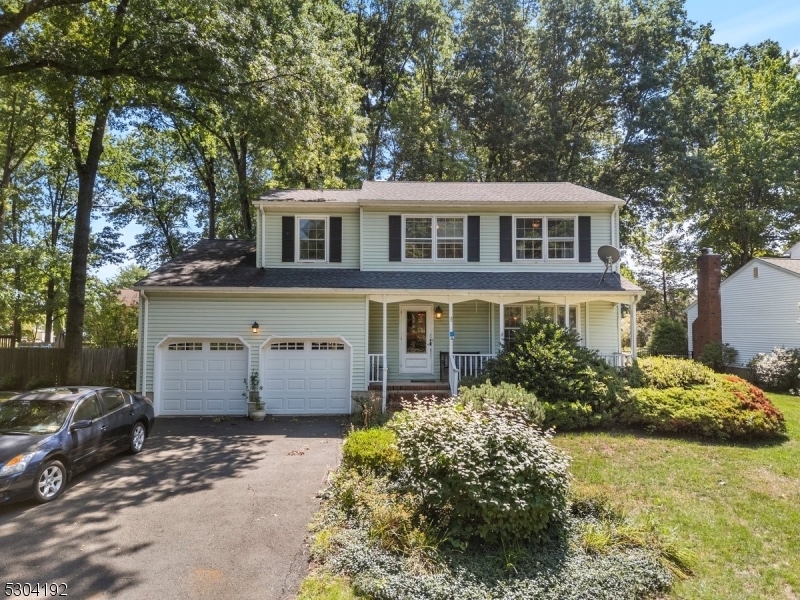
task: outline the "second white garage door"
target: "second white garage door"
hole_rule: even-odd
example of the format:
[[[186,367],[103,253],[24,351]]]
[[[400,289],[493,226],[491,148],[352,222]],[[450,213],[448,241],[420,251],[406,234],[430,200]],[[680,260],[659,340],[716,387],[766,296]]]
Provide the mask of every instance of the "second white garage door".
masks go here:
[[[267,343],[263,350],[263,396],[267,412],[271,414],[345,414],[350,412],[350,370],[351,348],[340,339],[324,340],[289,340],[281,339]]]

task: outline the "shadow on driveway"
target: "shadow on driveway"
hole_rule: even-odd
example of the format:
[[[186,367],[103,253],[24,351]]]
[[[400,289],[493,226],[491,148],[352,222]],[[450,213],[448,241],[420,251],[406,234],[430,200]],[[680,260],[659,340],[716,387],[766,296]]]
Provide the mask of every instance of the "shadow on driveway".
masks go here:
[[[119,455],[73,478],[61,498],[45,506],[27,502],[0,507],[1,582],[68,583],[68,596],[121,597],[127,591],[142,597],[187,593],[216,598],[221,580],[237,581],[225,594],[249,589],[238,570],[250,558],[263,557],[265,540],[253,535],[253,522],[268,514],[300,512],[292,522],[307,522],[319,502],[312,500],[314,491],[322,488],[328,470],[337,467],[342,420],[325,418],[284,418],[255,423],[241,417],[218,422],[210,418],[159,418],[143,452],[136,456]],[[289,537],[302,540],[306,533],[304,526],[299,539],[296,531]],[[172,584],[158,579],[172,576]],[[277,599],[284,591],[275,589]]]

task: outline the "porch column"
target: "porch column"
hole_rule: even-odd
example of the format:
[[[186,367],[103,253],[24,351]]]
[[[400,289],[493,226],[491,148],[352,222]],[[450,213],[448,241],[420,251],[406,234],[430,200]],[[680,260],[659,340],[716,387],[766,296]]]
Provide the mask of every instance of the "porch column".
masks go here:
[[[564,326],[568,331],[570,327],[570,307],[569,300],[565,298],[565,322]]]
[[[631,357],[634,362],[637,358],[637,341],[636,308],[636,304],[637,298],[633,297],[630,304],[630,328],[631,350]]]
[[[499,342],[498,347],[501,347],[504,342],[504,303],[500,301],[499,306],[499,336],[498,340]]]
[[[387,392],[387,378],[388,368],[387,345],[387,304],[385,298],[382,303],[382,391],[381,406],[382,412],[386,412]]]
[[[449,379],[451,383],[451,393],[453,392],[452,387],[453,376],[454,374],[452,367],[454,361],[453,356],[453,323],[453,304],[451,300],[448,303],[448,339],[449,343],[448,364],[448,373],[450,373]]]

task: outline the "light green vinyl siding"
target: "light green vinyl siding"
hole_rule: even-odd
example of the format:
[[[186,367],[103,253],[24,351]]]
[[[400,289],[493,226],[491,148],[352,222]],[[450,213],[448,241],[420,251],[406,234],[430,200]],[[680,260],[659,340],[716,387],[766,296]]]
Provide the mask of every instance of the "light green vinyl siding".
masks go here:
[[[506,210],[491,213],[449,209],[425,211],[381,210],[365,209],[363,215],[363,270],[444,271],[567,271],[592,272],[602,271],[604,266],[597,256],[599,246],[612,243],[611,224],[611,212],[603,213],[578,211],[573,214],[591,217],[592,244],[592,262],[586,263],[576,261],[531,261],[499,262],[499,216],[504,215],[519,215],[556,216],[552,210],[523,210],[518,207],[510,207]],[[429,260],[390,262],[388,258],[388,216],[417,214],[423,216],[452,214],[459,215],[480,215],[481,242],[480,262]],[[566,214],[559,211],[558,216]]]
[[[360,257],[360,230],[358,213],[318,213],[329,216],[342,216],[342,263],[298,262],[286,263],[282,262],[282,217],[287,216],[297,216],[292,213],[279,213],[268,212],[263,216],[266,222],[265,231],[265,252],[263,256],[265,268],[343,268],[358,269]]]
[[[334,298],[289,296],[219,295],[157,294],[149,293],[149,324],[147,338],[147,391],[153,391],[155,346],[167,336],[232,338],[241,337],[250,347],[250,370],[259,370],[259,347],[270,335],[305,337],[320,336],[343,337],[353,346],[352,363],[352,389],[364,389],[366,352],[365,343],[366,309],[364,296]],[[251,333],[251,324],[255,321],[260,324],[259,334]]]
[[[611,354],[620,351],[620,329],[618,305],[608,302],[595,301],[587,303],[587,319],[588,347],[598,350],[602,354]]]
[[[440,352],[449,352],[448,315],[448,302],[436,303],[409,300],[407,304],[423,304],[442,307],[442,319],[434,320],[434,350],[433,354],[434,374],[401,374],[399,368],[399,321],[400,303],[392,303],[387,306],[387,332],[388,380],[409,380],[440,379]],[[454,304],[453,315],[456,336],[454,340],[454,353],[490,352],[490,303],[471,300]],[[376,354],[382,353],[382,304],[378,302],[370,302],[369,337],[369,353]]]

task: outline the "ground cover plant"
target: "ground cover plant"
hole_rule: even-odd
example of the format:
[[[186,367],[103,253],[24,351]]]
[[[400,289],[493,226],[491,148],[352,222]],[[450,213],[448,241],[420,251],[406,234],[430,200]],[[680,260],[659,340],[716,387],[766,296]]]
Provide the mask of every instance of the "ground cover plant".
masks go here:
[[[687,577],[692,559],[650,523],[635,523],[599,499],[569,497],[568,457],[553,446],[549,436],[532,424],[526,411],[507,400],[509,394],[525,405],[526,398],[507,388],[504,404],[493,400],[495,389],[482,387],[481,399],[464,403],[420,404],[394,416],[384,429],[352,432],[344,445],[344,464],[334,475],[322,508],[315,521],[312,553],[318,568],[304,585],[302,598],[346,598],[350,597],[436,599],[467,598],[602,598],[615,599],[655,597],[666,592],[676,577]],[[391,447],[393,434],[401,461],[396,461]],[[386,465],[377,465],[376,457],[384,457]]]

